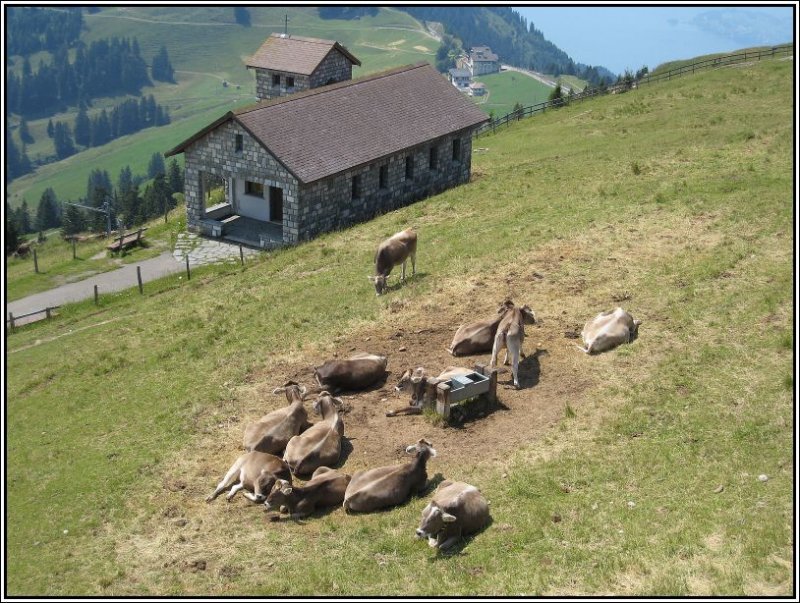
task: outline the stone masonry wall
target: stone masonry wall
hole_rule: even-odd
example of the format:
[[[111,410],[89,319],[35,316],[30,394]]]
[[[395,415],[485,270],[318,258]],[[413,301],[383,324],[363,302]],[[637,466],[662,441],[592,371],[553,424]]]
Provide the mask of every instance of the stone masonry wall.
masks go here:
[[[256,96],[260,99],[269,99],[287,95],[306,90],[312,87],[309,76],[256,68]],[[288,88],[285,81],[287,77],[294,77],[294,87]],[[280,86],[273,86],[273,76],[276,75],[280,77]]]
[[[200,172],[206,172],[225,179],[233,178],[262,183],[266,191],[270,185],[283,188],[283,243],[296,243],[300,238],[298,219],[298,181],[270,154],[240,126],[232,120],[222,125],[188,147],[185,151],[185,194],[187,209],[187,227],[194,232],[198,231],[205,212],[201,187]],[[243,135],[243,150],[239,153],[235,149],[236,134]]]
[[[352,224],[370,219],[377,215],[407,205],[455,186],[468,182],[471,170],[471,136],[469,131],[462,131],[404,151],[372,164],[341,173],[301,187],[298,219],[300,224],[300,240],[307,240],[323,232],[339,229]],[[429,149],[434,145],[438,147],[437,169],[429,170]],[[360,196],[352,200],[352,178],[356,175],[360,176]],[[380,165],[388,165],[386,188],[380,189]],[[406,179],[406,159],[409,155],[413,157],[414,165],[412,179]],[[460,158],[453,160],[453,141],[456,137],[461,141]]]
[[[328,84],[352,79],[352,67],[353,65],[347,57],[337,50],[333,50],[325,58],[315,70],[310,77],[310,87],[314,88]]]

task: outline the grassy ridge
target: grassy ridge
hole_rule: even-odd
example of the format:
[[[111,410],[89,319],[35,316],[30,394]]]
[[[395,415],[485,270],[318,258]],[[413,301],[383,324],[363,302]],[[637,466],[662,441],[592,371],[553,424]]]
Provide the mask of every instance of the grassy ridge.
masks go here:
[[[494,111],[495,117],[502,117],[513,110],[514,105],[518,102],[523,106],[528,106],[546,101],[552,89],[536,80],[517,72],[506,71],[501,73],[486,75],[474,78],[477,82],[483,82],[489,90],[487,100],[474,99],[485,112]]]
[[[755,66],[707,73],[550,112],[479,140],[474,182],[364,224],[270,256],[241,270],[214,268],[181,285],[171,278],[152,285],[148,296],[121,293],[97,312],[86,303],[67,311],[59,321],[19,331],[7,337],[8,593],[279,594],[578,594],[788,594],[791,589],[792,235],[791,64],[767,61]],[[604,308],[618,291],[632,291],[631,305],[645,320],[636,343],[599,358],[567,360],[551,345],[552,360],[542,359],[542,380],[599,379],[584,392],[561,402],[574,409],[547,434],[503,459],[460,463],[443,458],[435,470],[479,484],[492,502],[494,525],[454,557],[436,557],[410,536],[423,501],[384,513],[350,519],[338,511],[303,523],[264,525],[260,514],[236,505],[208,508],[198,502],[234,449],[214,434],[246,404],[253,373],[284,358],[306,359],[335,348],[336,337],[377,324],[402,324],[468,295],[463,274],[484,274],[486,304],[503,292],[531,300],[555,338],[563,320],[578,322]],[[426,244],[423,270],[430,274],[377,301],[364,278],[377,240],[413,222]],[[180,533],[162,526],[176,509],[185,511],[198,530]],[[200,455],[202,468],[175,475],[174,462]],[[179,559],[208,558],[209,571],[187,572]],[[523,277],[530,270],[542,270],[547,279],[540,287]],[[254,557],[252,543],[257,540],[271,555]],[[539,387],[531,389],[535,411]]]

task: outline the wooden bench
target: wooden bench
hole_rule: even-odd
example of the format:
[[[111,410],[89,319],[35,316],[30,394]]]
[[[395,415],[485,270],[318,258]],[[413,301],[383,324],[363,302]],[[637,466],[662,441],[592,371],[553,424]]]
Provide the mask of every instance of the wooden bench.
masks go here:
[[[144,236],[144,232],[148,228],[141,228],[137,231],[121,235],[110,244],[106,248],[113,252],[118,252],[133,246],[140,244]]]

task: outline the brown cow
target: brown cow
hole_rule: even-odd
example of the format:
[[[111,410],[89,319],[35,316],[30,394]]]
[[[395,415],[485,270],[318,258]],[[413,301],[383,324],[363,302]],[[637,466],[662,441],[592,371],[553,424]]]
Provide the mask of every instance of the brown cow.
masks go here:
[[[233,485],[231,490],[227,497],[228,502],[243,487],[246,491],[242,493],[253,502],[263,502],[277,479],[291,480],[291,474],[289,466],[279,458],[271,454],[257,451],[251,451],[240,456],[233,464],[229,470],[219,483],[213,493],[206,498],[206,502],[211,502],[224,490]]]
[[[386,356],[364,353],[358,353],[345,360],[336,359],[327,361],[322,365],[314,368],[314,376],[320,388],[326,388],[330,391],[349,390],[357,390],[364,389],[372,385],[385,376],[388,360]]]
[[[395,234],[382,242],[379,246],[374,259],[375,267],[375,276],[367,278],[375,284],[376,295],[380,295],[386,291],[387,285],[387,279],[394,266],[402,264],[402,280],[405,281],[406,263],[410,256],[412,264],[412,277],[415,273],[415,265],[417,242],[417,233],[411,228]]]
[[[430,503],[423,509],[421,523],[415,534],[420,538],[427,538],[429,546],[443,550],[457,543],[461,536],[476,533],[488,525],[490,519],[489,506],[487,501],[476,487],[463,482],[453,482],[445,479],[438,487]]]
[[[635,321],[632,316],[618,306],[615,310],[600,313],[593,319],[587,322],[581,334],[586,348],[576,347],[587,354],[595,354],[610,350],[623,343],[630,343],[638,337],[638,328],[641,323],[640,319]]]
[[[507,308],[514,303],[508,300],[499,306],[495,315],[487,319],[460,326],[455,335],[452,342],[447,351],[454,356],[474,355],[491,352],[498,327],[504,316]]]
[[[507,308],[499,325],[495,337],[490,364],[490,367],[496,367],[498,354],[501,349],[506,349],[504,364],[508,364],[509,351],[512,357],[513,382],[515,387],[519,389],[518,370],[520,355],[525,356],[522,352],[522,345],[525,337],[524,324],[536,324],[535,315],[529,306],[525,305],[521,308],[516,307],[509,299],[506,303]]]
[[[406,501],[411,493],[418,493],[424,489],[427,483],[426,465],[429,458],[436,456],[436,451],[428,441],[420,439],[417,443],[406,448],[406,453],[415,454],[415,458],[409,463],[382,467],[355,472],[347,488],[343,504],[345,511],[367,512],[400,504]]]
[[[302,518],[312,514],[317,507],[329,507],[343,503],[346,488],[351,480],[351,476],[323,466],[314,471],[312,479],[303,486],[293,485],[285,480],[277,480],[266,500],[265,505],[267,509],[280,509],[285,506],[289,513],[291,518]]]
[[[447,368],[435,377],[428,377],[426,371],[422,366],[413,370],[409,369],[404,372],[395,388],[396,392],[406,392],[411,394],[409,406],[385,413],[387,417],[418,414],[422,414],[425,392],[429,385],[434,385],[451,379],[456,376],[463,376],[475,371],[462,367],[451,367]]]
[[[333,397],[328,391],[322,391],[313,406],[314,410],[322,416],[322,420],[311,427],[301,434],[294,436],[287,444],[283,458],[294,474],[301,475],[310,474],[321,466],[329,466],[337,463],[341,453],[341,439],[344,433],[344,424],[339,412],[343,400]]]
[[[246,451],[256,450],[275,454],[282,453],[290,439],[309,426],[306,410],[304,406],[304,398],[306,394],[306,389],[293,381],[288,381],[283,387],[274,389],[273,394],[284,392],[290,405],[274,411],[262,417],[257,421],[248,425],[245,430],[243,444]]]

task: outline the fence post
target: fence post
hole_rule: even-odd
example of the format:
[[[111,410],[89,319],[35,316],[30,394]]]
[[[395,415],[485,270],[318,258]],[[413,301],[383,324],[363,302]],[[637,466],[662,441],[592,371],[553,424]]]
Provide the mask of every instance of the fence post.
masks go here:
[[[49,320],[51,317],[51,309],[50,307],[46,307],[45,311],[46,315],[46,319]]]
[[[14,331],[13,330],[15,327],[14,316],[12,312],[9,312],[10,330]]]
[[[94,286],[94,301],[95,305],[99,305],[98,286],[96,283]]]
[[[73,259],[76,259],[76,240],[73,236],[72,241],[72,247]]]
[[[39,273],[38,261],[36,249],[34,247],[33,252],[33,257],[34,263],[35,273]]]
[[[243,250],[242,244],[239,244],[240,258],[242,267],[244,265],[244,261]]]
[[[191,279],[190,267],[189,262],[189,258],[188,253],[186,256],[185,254],[185,259],[187,275],[187,280]]]
[[[136,269],[137,271],[137,278],[140,294],[143,294],[143,286],[141,274],[141,270],[140,266],[137,265]]]

